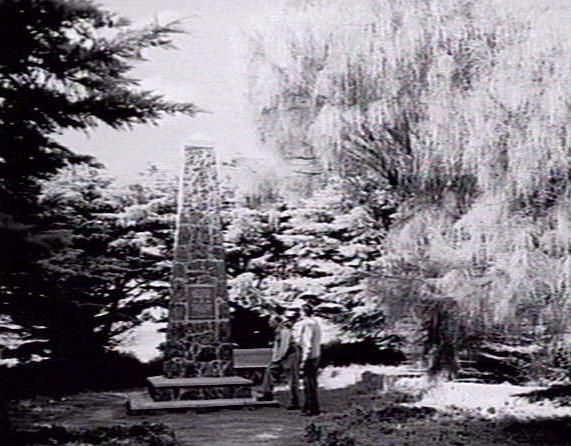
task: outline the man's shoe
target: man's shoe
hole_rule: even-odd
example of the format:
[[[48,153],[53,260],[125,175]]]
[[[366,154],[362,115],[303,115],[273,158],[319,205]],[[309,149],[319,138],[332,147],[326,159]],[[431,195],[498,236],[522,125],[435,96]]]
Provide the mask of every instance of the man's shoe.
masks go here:
[[[300,406],[295,404],[291,404],[285,409],[288,410],[299,410],[300,408]]]

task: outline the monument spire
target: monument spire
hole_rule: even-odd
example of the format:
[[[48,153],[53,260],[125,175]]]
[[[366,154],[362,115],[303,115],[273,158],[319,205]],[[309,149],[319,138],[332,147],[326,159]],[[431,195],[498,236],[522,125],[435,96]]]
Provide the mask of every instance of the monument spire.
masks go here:
[[[195,141],[184,148],[185,159],[180,185],[172,278],[172,286],[165,353],[164,374],[169,377],[226,376],[232,374],[232,349],[230,341],[230,327],[227,298],[227,287],[222,232],[220,218],[220,193],[214,146],[206,141]]]
[[[218,176],[214,148],[211,143],[200,141],[189,144],[184,150],[184,163],[181,177],[175,238],[171,293],[166,341],[164,351],[164,375],[148,378],[149,395],[133,396],[128,406],[131,413],[158,410],[189,408],[261,405],[275,405],[276,401],[257,401],[252,395],[252,381],[239,376],[233,376],[233,352],[231,339],[224,251],[220,214],[221,203]]]

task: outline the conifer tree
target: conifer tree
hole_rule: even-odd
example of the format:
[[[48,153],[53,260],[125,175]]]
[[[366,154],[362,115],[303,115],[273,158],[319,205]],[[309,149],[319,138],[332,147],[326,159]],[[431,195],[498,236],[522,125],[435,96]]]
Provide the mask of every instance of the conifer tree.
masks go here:
[[[96,161],[89,157],[77,155],[74,148],[65,147],[57,141],[57,135],[68,129],[90,131],[100,125],[107,125],[117,129],[125,129],[137,124],[155,123],[163,116],[180,113],[192,116],[198,111],[193,104],[169,102],[157,94],[139,88],[139,81],[131,76],[132,65],[143,60],[143,52],[149,48],[170,48],[172,35],[181,31],[176,25],[153,25],[138,29],[131,27],[127,20],[101,9],[89,0],[1,0],[0,5],[0,40],[3,44],[0,58],[0,304],[11,304],[35,297],[28,277],[40,275],[39,261],[70,242],[66,232],[53,228],[43,217],[43,209],[39,199],[42,189],[41,182],[51,177],[65,165]]]

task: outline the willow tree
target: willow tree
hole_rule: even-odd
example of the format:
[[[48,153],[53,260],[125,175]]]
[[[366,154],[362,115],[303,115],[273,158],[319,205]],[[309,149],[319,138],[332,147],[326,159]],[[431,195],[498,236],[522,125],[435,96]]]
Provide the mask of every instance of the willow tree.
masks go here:
[[[267,28],[263,24],[250,38],[251,95],[263,142],[283,152],[314,156],[325,166],[337,168],[350,175],[373,174],[399,203],[385,241],[386,254],[371,280],[371,297],[383,311],[400,308],[399,316],[411,316],[412,302],[433,302],[432,310],[439,315],[457,313],[453,318],[431,318],[433,344],[457,344],[459,333],[489,332],[493,328],[504,332],[540,334],[556,344],[568,329],[571,280],[571,70],[571,45],[564,25],[571,15],[564,2],[503,2],[499,0],[337,0],[333,8],[330,1],[291,1]]]

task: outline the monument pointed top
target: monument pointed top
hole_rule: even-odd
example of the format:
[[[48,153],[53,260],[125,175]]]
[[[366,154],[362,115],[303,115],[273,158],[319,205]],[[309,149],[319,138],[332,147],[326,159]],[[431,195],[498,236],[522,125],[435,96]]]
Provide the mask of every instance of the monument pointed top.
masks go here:
[[[211,148],[215,147],[215,143],[212,139],[205,135],[200,133],[196,133],[192,134],[188,142],[188,143],[184,145],[188,148],[203,148],[207,147]]]

